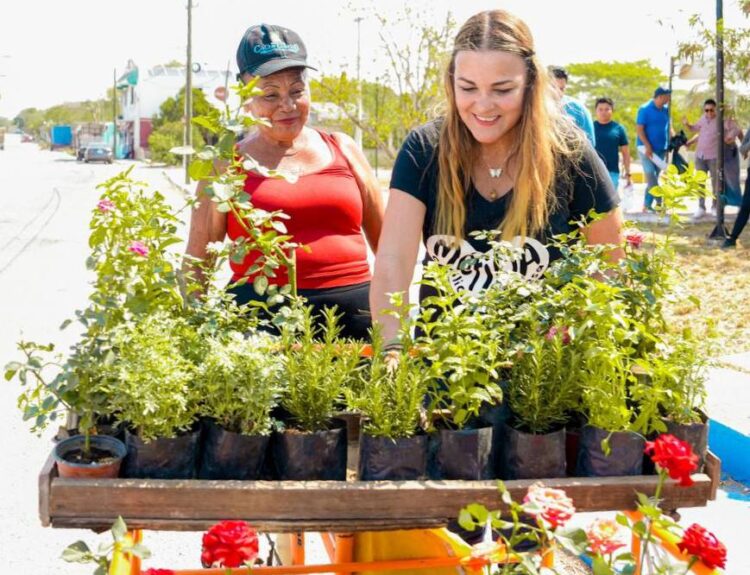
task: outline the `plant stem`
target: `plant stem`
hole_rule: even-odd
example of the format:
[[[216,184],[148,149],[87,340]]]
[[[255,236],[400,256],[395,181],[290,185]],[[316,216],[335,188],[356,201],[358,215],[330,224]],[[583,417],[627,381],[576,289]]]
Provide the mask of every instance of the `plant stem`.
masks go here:
[[[645,560],[649,544],[651,541],[651,536],[652,520],[647,516],[645,520],[645,540],[644,540],[641,552],[641,559],[640,563],[643,567]],[[665,480],[666,474],[658,465],[657,468],[659,475],[659,479],[656,490],[654,495],[654,499],[656,503],[656,506],[660,511],[659,504],[660,497]]]

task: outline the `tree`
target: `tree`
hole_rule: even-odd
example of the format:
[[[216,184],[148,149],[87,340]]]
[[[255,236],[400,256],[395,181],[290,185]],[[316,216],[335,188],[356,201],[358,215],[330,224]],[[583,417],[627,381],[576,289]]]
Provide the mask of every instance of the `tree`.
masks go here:
[[[635,142],[635,127],[638,108],[652,97],[655,87],[666,82],[667,77],[646,59],[632,62],[606,62],[600,61],[571,64],[566,67],[571,77],[567,93],[581,100],[593,113],[596,99],[600,97],[611,97],[615,104],[613,119],[625,127],[632,148]]]
[[[153,118],[153,127],[156,132],[163,126],[177,122],[182,122],[185,106],[185,90],[183,86],[175,97],[167,98],[160,106],[160,110],[159,115]],[[204,93],[200,88],[192,88],[192,117],[209,115],[215,108],[208,102]],[[206,142],[213,142],[214,139],[212,134],[203,128],[198,129]]]
[[[742,26],[735,28],[726,25],[726,22],[720,22],[719,26],[722,33],[724,68],[724,78],[726,82],[735,84],[746,83],[750,70],[750,27]],[[678,57],[691,63],[713,60],[715,55],[717,36],[717,31],[712,22],[707,26],[699,15],[692,15],[687,22],[695,33],[695,37],[678,44]],[[725,103],[735,102],[735,114],[740,125],[746,125],[750,120],[750,101],[746,98],[740,98],[728,88],[725,94]],[[709,79],[710,93],[701,94],[707,97],[715,97],[716,76],[714,68]],[[740,0],[740,8],[746,16],[750,16],[750,0]],[[699,98],[699,106],[703,100]]]
[[[363,121],[358,123],[356,106],[357,98],[357,81],[344,72],[339,75],[325,76],[316,82],[312,82],[312,88],[321,100],[335,103],[341,110],[349,126],[359,125],[363,132],[365,143],[371,143],[391,158],[395,158],[400,143],[411,129],[433,118],[443,100],[442,75],[445,60],[449,54],[455,28],[455,22],[450,13],[439,27],[429,25],[425,14],[407,7],[392,20],[373,8],[369,17],[376,19],[380,26],[381,49],[387,60],[387,69],[373,82],[362,82],[363,106]],[[390,32],[396,27],[404,27],[412,31],[414,40],[406,45],[397,44]]]

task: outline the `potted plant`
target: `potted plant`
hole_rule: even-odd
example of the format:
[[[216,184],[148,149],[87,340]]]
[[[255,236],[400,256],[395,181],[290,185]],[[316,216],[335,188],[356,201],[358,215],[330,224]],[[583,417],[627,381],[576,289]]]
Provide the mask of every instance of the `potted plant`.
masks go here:
[[[708,418],[704,410],[706,394],[705,384],[707,377],[708,359],[712,346],[704,340],[699,341],[692,329],[687,328],[675,334],[669,334],[645,360],[639,364],[648,378],[643,390],[657,397],[659,402],[659,414],[663,420],[663,427],[656,430],[666,432],[688,443],[699,458],[699,470],[702,468],[707,450],[708,430]]]
[[[644,437],[633,431],[638,405],[630,399],[631,394],[639,394],[638,387],[643,384],[633,375],[631,356],[633,349],[626,341],[628,330],[610,329],[621,318],[617,311],[622,302],[609,301],[608,309],[612,313],[608,326],[606,317],[591,318],[595,325],[591,326],[596,335],[592,334],[588,337],[588,343],[582,353],[582,368],[580,372],[583,410],[588,422],[581,430],[581,434],[576,473],[582,476],[606,476],[639,475],[642,471]]]
[[[146,316],[136,323],[121,326],[116,333],[117,360],[115,366],[116,379],[108,391],[110,406],[120,422],[125,425],[128,453],[124,466],[125,476],[173,479],[194,477],[199,433],[196,427],[198,397],[194,382],[196,366],[187,356],[186,348],[188,344],[201,345],[193,329],[185,319],[162,312]]]
[[[117,477],[126,452],[125,445],[117,438],[107,434],[99,423],[110,414],[105,389],[107,380],[112,377],[110,366],[107,361],[97,364],[87,352],[87,340],[81,340],[75,345],[71,354],[64,360],[59,354],[49,358],[54,352],[54,346],[22,341],[17,345],[26,358],[23,362],[11,362],[6,365],[5,376],[7,380],[17,377],[24,389],[18,400],[19,407],[23,410],[24,419],[33,419],[33,431],[41,432],[51,423],[57,420],[65,410],[77,417],[77,433],[57,443],[52,451],[61,477]]]
[[[322,325],[317,325],[311,308],[298,301],[293,301],[290,313],[300,313],[301,321],[297,324],[287,321],[282,329],[281,355],[285,366],[280,375],[282,391],[280,404],[285,416],[282,422],[284,428],[273,440],[273,458],[279,479],[296,480],[344,480],[346,476],[347,435],[345,421],[335,420],[334,416],[342,401],[345,387],[350,379],[356,376],[359,363],[359,349],[338,338],[341,330],[335,308],[326,308],[322,314]]]
[[[493,447],[493,426],[482,421],[480,414],[485,406],[498,406],[502,400],[499,369],[505,357],[498,335],[491,337],[483,298],[466,290],[455,289],[451,284],[451,272],[448,267],[433,263],[427,267],[421,283],[434,293],[423,300],[421,310],[416,319],[416,346],[424,358],[428,411],[433,416],[427,420],[432,429],[430,452],[433,462],[431,476],[444,479],[487,479],[494,476]]]
[[[581,359],[574,333],[563,321],[558,320],[553,324],[542,323],[538,317],[532,317],[522,331],[526,334],[518,348],[509,371],[509,381],[506,395],[511,415],[506,425],[503,468],[505,479],[564,477],[566,473],[566,433],[565,426],[570,411],[579,405],[579,374],[581,367]],[[534,307],[531,313],[536,315],[541,307]]]
[[[424,375],[425,365],[422,358],[411,351],[411,342],[407,340],[401,348],[388,351],[384,350],[384,343],[378,329],[374,329],[372,336],[372,356],[360,373],[361,380],[357,386],[346,390],[348,407],[362,414],[363,421],[360,439],[359,480],[398,480],[421,479],[425,477],[427,466],[427,438],[420,426],[424,410],[423,403],[427,387]]]
[[[204,433],[198,477],[204,479],[259,479],[271,434],[273,421],[271,413],[279,397],[280,372],[284,366],[276,352],[278,348],[278,339],[262,332],[251,333],[247,338],[240,333],[234,332],[222,338],[211,338],[193,381],[197,395],[201,398],[197,413],[205,418]]]

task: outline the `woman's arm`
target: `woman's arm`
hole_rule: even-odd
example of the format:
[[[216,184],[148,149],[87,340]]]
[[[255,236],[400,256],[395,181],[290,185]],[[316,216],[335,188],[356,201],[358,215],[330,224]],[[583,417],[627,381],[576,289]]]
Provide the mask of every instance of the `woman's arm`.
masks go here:
[[[363,229],[369,245],[373,252],[377,251],[383,223],[384,213],[383,193],[375,175],[365,156],[352,138],[343,133],[339,132],[333,135],[340,147],[352,169],[362,196],[363,204]]]
[[[215,203],[203,192],[208,182],[202,181],[197,185],[196,196],[199,202],[192,210],[190,227],[186,251],[186,255],[201,260],[206,260],[209,256],[207,252],[207,245],[211,242],[224,240],[226,233],[226,214],[218,211]],[[182,269],[184,273],[191,273],[201,286],[205,288],[205,279],[201,269],[186,258],[183,262]]]
[[[397,189],[391,189],[376,257],[374,273],[370,290],[370,303],[373,319],[382,326],[382,336],[387,343],[397,337],[399,326],[398,318],[386,313],[391,307],[389,294],[401,292],[405,293],[404,301],[408,303],[408,293],[413,277],[426,210],[425,205],[413,196]]]
[[[621,211],[619,206],[607,213],[607,215],[584,228],[583,232],[588,244],[611,244],[619,246],[608,253],[608,257],[613,263],[618,261],[626,254],[622,248],[623,236],[622,231],[623,223]]]

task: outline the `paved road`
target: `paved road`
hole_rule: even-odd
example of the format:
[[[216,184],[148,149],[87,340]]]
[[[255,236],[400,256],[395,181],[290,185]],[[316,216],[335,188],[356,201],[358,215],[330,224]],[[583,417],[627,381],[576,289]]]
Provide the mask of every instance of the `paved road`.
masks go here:
[[[15,343],[21,336],[43,342],[52,341],[65,350],[75,335],[73,330],[59,331],[57,327],[77,309],[85,305],[88,292],[85,264],[89,216],[98,196],[96,185],[132,164],[121,161],[112,166],[80,164],[65,154],[39,150],[35,144],[21,144],[8,137],[5,151],[0,152],[0,334],[0,365],[15,357]],[[0,573],[56,573],[60,575],[90,573],[90,567],[65,563],[58,557],[66,545],[82,538],[92,543],[107,539],[87,531],[42,529],[37,516],[37,474],[51,447],[50,432],[39,438],[29,432],[16,407],[17,383],[0,382],[0,428],[2,432],[4,472],[0,480],[0,549]],[[149,534],[146,539],[158,553],[153,566],[194,568],[199,565],[200,534]],[[181,199],[179,192],[166,181],[163,169],[149,168],[139,164],[135,168],[135,176],[156,186],[178,206]],[[179,170],[173,170],[173,177],[179,182]]]

